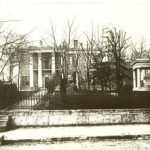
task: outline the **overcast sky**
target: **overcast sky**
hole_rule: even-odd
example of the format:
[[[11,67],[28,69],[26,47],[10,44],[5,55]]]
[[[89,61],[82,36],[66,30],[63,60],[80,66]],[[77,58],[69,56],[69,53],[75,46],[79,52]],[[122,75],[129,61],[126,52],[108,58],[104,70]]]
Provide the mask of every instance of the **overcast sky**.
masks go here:
[[[96,30],[99,24],[99,30],[104,26],[113,26],[122,29],[127,30],[128,36],[132,36],[135,40],[139,39],[144,36],[150,43],[150,1],[146,0],[129,0],[131,1],[123,0],[0,0],[0,20],[17,20],[3,24],[10,28],[19,33],[25,33],[29,32],[33,29],[30,39],[35,40],[39,40],[43,38],[48,38],[46,31],[50,30],[50,19],[56,28],[58,37],[62,40],[63,31],[65,28],[67,23],[67,19],[73,20],[72,18],[76,17],[75,22],[75,26],[78,30],[79,39],[82,41],[84,39],[82,35],[83,32],[90,32],[92,22]]]

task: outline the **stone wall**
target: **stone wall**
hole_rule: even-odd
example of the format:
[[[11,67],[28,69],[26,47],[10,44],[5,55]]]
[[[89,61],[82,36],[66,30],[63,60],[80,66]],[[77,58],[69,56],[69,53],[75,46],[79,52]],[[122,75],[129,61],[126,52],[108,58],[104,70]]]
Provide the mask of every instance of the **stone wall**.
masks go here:
[[[18,110],[5,112],[8,116],[12,116],[17,126],[53,126],[72,125],[88,125],[117,124],[123,124],[142,123],[140,124],[150,123],[150,109],[130,109],[104,110],[88,110],[84,109],[86,110],[56,110],[48,111],[44,110],[32,111],[25,110],[27,111],[20,111]]]

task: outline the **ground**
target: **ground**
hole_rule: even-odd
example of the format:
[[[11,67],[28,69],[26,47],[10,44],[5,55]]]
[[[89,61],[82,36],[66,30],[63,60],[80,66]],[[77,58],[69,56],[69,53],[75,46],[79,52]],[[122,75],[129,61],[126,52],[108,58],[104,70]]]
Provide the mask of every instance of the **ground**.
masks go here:
[[[150,140],[139,139],[133,140],[122,140],[124,139],[120,140],[112,139],[110,140],[95,140],[97,141],[89,140],[83,141],[59,142],[49,143],[51,142],[45,143],[22,143],[10,145],[5,145],[0,147],[0,150],[37,150],[146,150],[150,149]]]

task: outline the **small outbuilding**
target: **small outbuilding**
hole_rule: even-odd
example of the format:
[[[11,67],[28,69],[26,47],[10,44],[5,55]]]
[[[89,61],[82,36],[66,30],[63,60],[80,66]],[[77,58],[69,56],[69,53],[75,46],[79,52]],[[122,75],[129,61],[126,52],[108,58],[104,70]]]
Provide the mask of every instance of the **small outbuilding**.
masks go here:
[[[141,59],[136,59],[136,61],[132,64],[133,72],[133,91],[150,91],[150,58],[139,58]]]

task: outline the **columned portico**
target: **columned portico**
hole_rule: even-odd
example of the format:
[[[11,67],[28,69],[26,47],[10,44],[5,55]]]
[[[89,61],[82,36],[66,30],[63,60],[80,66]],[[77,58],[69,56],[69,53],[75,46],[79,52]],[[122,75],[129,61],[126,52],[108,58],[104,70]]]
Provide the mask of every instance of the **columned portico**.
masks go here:
[[[142,59],[137,59],[133,64],[133,90],[136,91],[150,91],[150,59],[142,58],[144,59],[140,58]]]
[[[38,87],[41,88],[42,86],[42,57],[41,53],[38,53]]]
[[[61,64],[60,59],[61,59],[60,55],[57,55],[57,53],[55,53],[53,49],[49,49],[49,47],[47,48],[39,48],[31,49],[29,53],[29,64],[27,64],[25,68],[23,73],[21,75],[21,90],[35,90],[38,88],[42,89],[45,88],[46,88],[46,82],[49,82],[50,76],[56,73],[56,70],[58,71],[57,72],[61,72]],[[57,66],[57,70],[56,67],[56,65]],[[56,63],[57,61],[57,64]]]
[[[35,87],[33,85],[33,56],[34,55],[30,54],[29,63],[29,84],[31,88]]]

